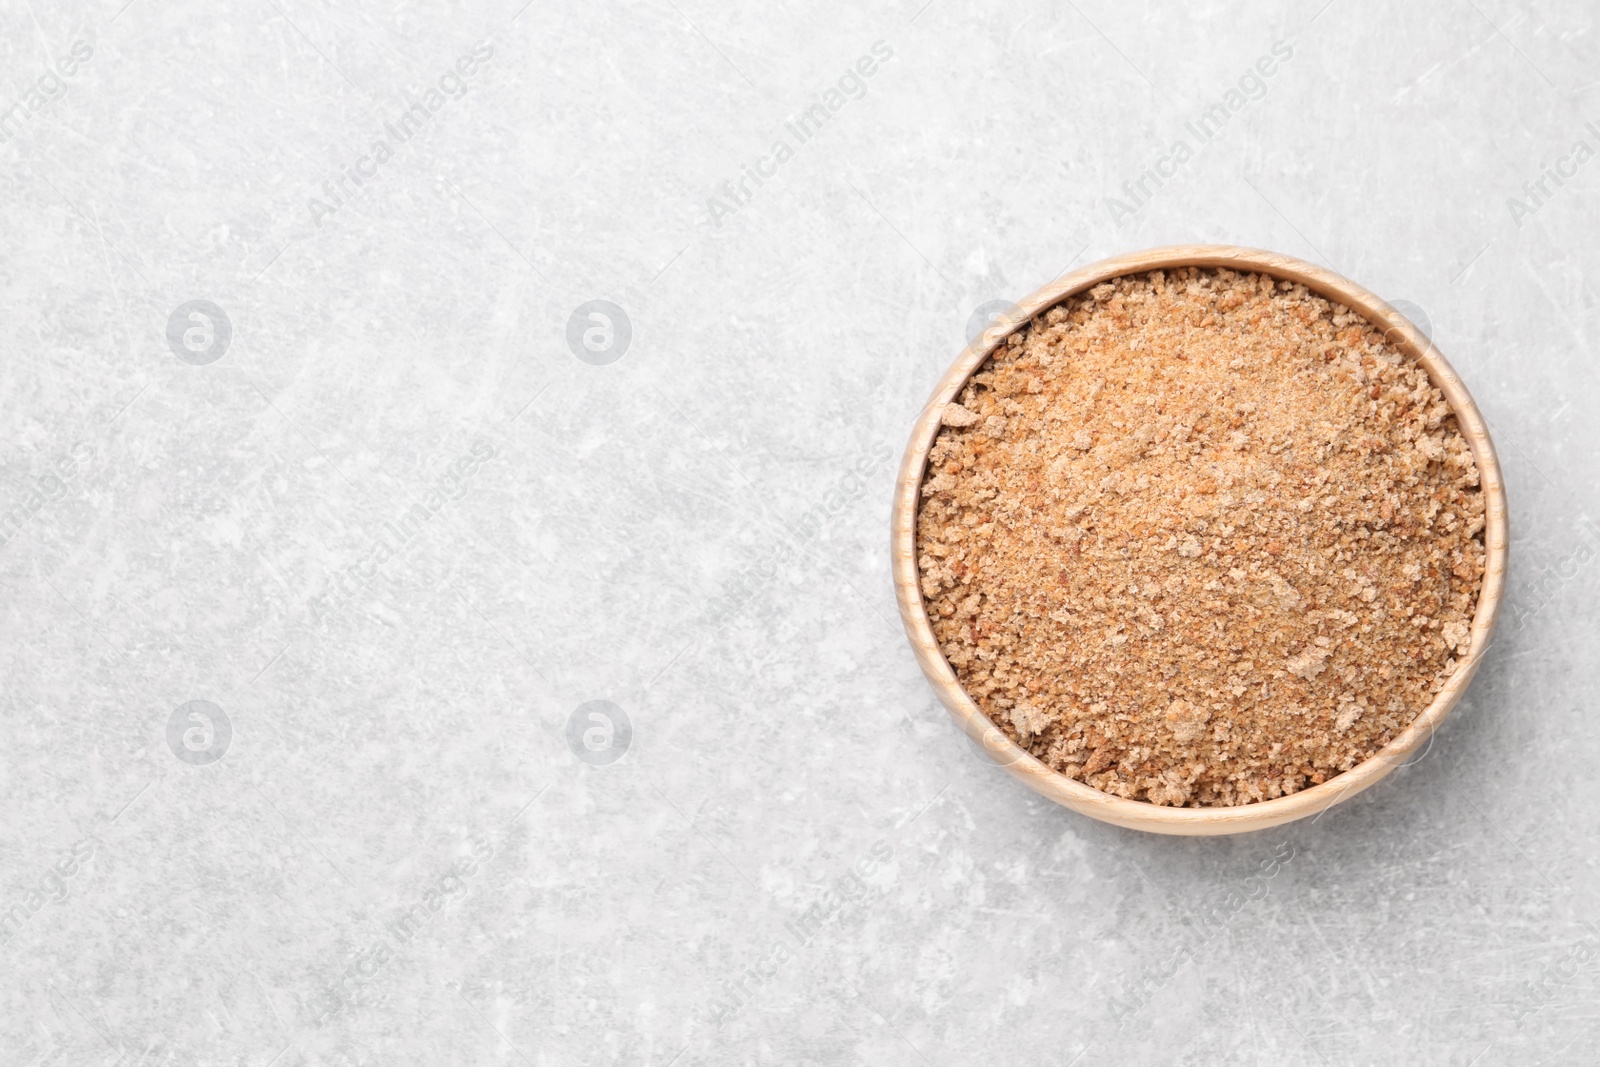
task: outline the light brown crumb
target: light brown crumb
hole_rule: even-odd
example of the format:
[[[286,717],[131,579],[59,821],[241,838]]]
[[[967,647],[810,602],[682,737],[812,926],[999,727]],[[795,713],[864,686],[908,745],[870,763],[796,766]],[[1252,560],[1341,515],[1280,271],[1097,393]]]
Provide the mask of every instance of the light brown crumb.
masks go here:
[[[943,425],[960,428],[972,425],[980,420],[980,416],[955,403],[946,404],[941,420]]]
[[[1172,702],[1165,714],[1166,722],[1176,740],[1183,743],[1195,741],[1205,733],[1205,727],[1211,716],[1211,712],[1204,708],[1184,700],[1179,699]]]
[[[1309,681],[1321,673],[1325,666],[1325,661],[1331,654],[1329,649],[1312,647],[1301,654],[1290,658],[1285,665],[1289,673]]]
[[[1014,332],[944,410],[922,491],[917,530],[920,581],[935,635],[965,689],[1001,730],[1054,769],[1109,793],[1159,804],[1237,805],[1284,795],[1324,781],[1368,758],[1416,717],[1470,649],[1470,624],[1482,579],[1484,510],[1476,466],[1444,399],[1422,371],[1359,316],[1297,285],[1230,271],[1186,269],[1113,279],[1050,310]]]
[[[1029,703],[1018,703],[1011,709],[1009,717],[1019,735],[1026,738],[1043,734],[1045,730],[1053,721],[1053,717],[1045,710]]]

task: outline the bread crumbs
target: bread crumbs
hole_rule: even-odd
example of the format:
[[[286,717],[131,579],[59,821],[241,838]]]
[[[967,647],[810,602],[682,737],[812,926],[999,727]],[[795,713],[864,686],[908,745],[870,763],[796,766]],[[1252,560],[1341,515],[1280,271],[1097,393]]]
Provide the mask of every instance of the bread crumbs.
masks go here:
[[[1372,756],[1426,708],[1464,655],[1484,569],[1484,505],[1476,466],[1449,406],[1418,364],[1394,350],[1362,316],[1293,283],[1255,274],[1190,268],[1119,277],[1046,311],[1003,342],[944,411],[921,492],[916,534],[921,588],[937,640],[964,688],[999,729],[1050,767],[1109,794],[1165,805],[1231,806],[1279,797],[1328,780]]]

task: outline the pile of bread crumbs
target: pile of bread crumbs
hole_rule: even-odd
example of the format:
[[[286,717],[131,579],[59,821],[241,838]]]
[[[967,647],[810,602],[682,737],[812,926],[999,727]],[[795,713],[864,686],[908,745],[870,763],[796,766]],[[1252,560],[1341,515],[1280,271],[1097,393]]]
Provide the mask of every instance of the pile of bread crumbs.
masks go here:
[[[1475,462],[1448,405],[1421,368],[1398,352],[1361,316],[1290,282],[1224,270],[1185,269],[1116,278],[1046,311],[1003,342],[945,410],[922,488],[916,535],[922,593],[936,636],[962,685],[996,725],[1048,766],[1107,793],[1162,805],[1235,806],[1281,796],[1327,780],[1372,756],[1425,708],[1464,655],[1484,568],[1484,506]]]

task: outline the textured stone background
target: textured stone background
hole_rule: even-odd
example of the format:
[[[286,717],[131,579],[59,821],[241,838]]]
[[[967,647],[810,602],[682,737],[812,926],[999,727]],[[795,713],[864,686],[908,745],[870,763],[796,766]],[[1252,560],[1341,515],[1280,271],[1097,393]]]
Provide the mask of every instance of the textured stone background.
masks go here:
[[[1596,367],[1600,161],[1535,200],[1522,188],[1582,141],[1600,151],[1600,38],[1594,6],[1574,2],[1079,4],[623,4],[350,5],[289,0],[0,3],[0,181],[0,511],[17,517],[1,550],[4,744],[0,778],[0,1063],[157,1065],[720,1064],[1522,1064],[1591,1062],[1600,1046],[1596,682]],[[1417,762],[1315,822],[1233,839],[1177,840],[1112,830],[1041,801],[971,750],[929,694],[895,621],[886,552],[892,469],[912,418],[984,303],[1021,296],[1071,266],[1144,246],[1197,241],[1259,245],[1323,263],[1422,312],[1494,426],[1513,497],[1513,579],[1498,644],[1456,715]],[[785,127],[879,43],[892,54],[805,144]],[[1204,147],[1187,128],[1280,41],[1291,54]],[[386,130],[479,43],[488,56],[403,144]],[[1181,138],[1194,155],[1129,215],[1107,202]],[[347,196],[324,193],[381,138],[393,153]],[[602,352],[568,345],[569,319],[588,300],[613,301],[609,324],[579,316]],[[759,162],[772,175],[733,201],[722,187]],[[232,326],[179,314],[193,300],[212,301]]]

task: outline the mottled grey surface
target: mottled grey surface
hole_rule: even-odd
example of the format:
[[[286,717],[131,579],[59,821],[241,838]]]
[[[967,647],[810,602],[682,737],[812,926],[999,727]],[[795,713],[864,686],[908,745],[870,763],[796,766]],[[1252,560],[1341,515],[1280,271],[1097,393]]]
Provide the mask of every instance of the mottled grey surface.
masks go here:
[[[4,746],[0,764],[0,1063],[157,1065],[722,1064],[1559,1064],[1600,1056],[1596,687],[1597,329],[1600,38],[1593,4],[1303,2],[899,4],[510,3],[459,6],[0,0],[0,347]],[[1174,242],[1244,243],[1312,259],[1420,310],[1493,424],[1511,489],[1514,571],[1500,639],[1466,699],[1425,756],[1317,821],[1237,839],[1179,840],[1113,830],[1048,804],[975,755],[930,695],[895,621],[886,542],[894,463],[913,417],[979,309],[1105,255]]]

